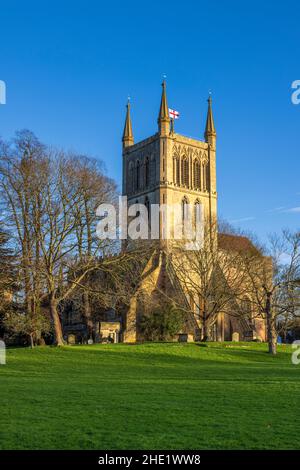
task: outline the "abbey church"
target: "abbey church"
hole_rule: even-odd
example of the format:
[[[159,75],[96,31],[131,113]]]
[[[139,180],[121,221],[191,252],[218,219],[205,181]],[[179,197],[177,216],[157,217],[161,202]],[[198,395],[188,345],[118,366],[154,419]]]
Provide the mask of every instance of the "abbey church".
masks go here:
[[[149,255],[140,280],[124,312],[120,316],[117,312],[94,325],[97,331],[96,340],[107,337],[114,341],[135,342],[146,340],[141,325],[142,319],[151,314],[150,304],[176,299],[184,312],[185,321],[171,341],[193,341],[210,340],[219,341],[266,340],[266,330],[265,319],[255,312],[250,295],[241,295],[241,302],[217,302],[217,291],[226,292],[238,285],[247,283],[244,273],[237,271],[232,261],[234,254],[256,250],[247,237],[217,232],[216,130],[214,122],[211,96],[209,97],[207,114],[203,140],[186,137],[175,132],[174,123],[169,114],[166,85],[165,80],[162,84],[162,93],[157,124],[157,133],[139,142],[135,142],[131,115],[130,102],[128,102],[122,141],[123,147],[123,189],[122,194],[127,197],[128,207],[134,204],[143,204],[148,210],[149,222],[151,226],[151,205],[181,206],[184,214],[185,204],[197,209],[201,206],[205,228],[205,232],[209,233],[210,258],[203,255],[204,249],[191,251],[178,250],[173,240],[164,236],[165,224],[169,227],[171,234],[176,223],[173,213],[166,211],[164,223],[160,219],[158,238],[158,243],[155,250],[149,250]],[[201,290],[201,285],[208,279],[210,292],[206,299]],[[204,304],[219,305],[219,311],[205,311]],[[65,324],[65,335],[76,334],[70,325]],[[199,273],[199,265],[206,265],[204,276]],[[215,262],[216,255],[210,253],[218,253],[218,258],[222,259],[222,266]]]
[[[209,97],[204,140],[194,139],[175,133],[173,122],[170,118],[167,100],[166,81],[162,85],[162,93],[158,119],[158,131],[153,135],[135,144],[130,112],[130,103],[128,103],[123,136],[123,195],[127,196],[129,205],[139,203],[144,204],[150,213],[152,204],[181,205],[189,204],[196,207],[201,206],[206,224],[211,227],[215,227],[217,220],[216,144],[216,131],[214,122],[211,97]],[[135,342],[143,339],[139,332],[139,320],[142,308],[138,300],[141,291],[153,292],[169,289],[169,298],[180,293],[184,298],[183,303],[189,304],[189,317],[184,331],[178,332],[178,337],[193,341],[203,339],[203,327],[199,313],[199,302],[195,302],[182,281],[177,262],[166,262],[171,259],[172,240],[162,240],[160,252],[151,257],[145,270],[146,274],[131,302],[126,318],[123,335],[123,342]],[[220,312],[209,327],[207,337],[213,340],[230,340],[234,337],[240,340],[256,339],[265,340],[265,323],[263,319],[254,318],[256,313],[251,311],[251,301],[245,301],[249,311],[247,316],[232,315]],[[253,249],[251,242],[245,237],[235,236],[216,233],[216,242],[220,250],[229,248],[230,250]],[[174,221],[172,214],[167,214],[167,224],[172,228]],[[163,239],[163,225],[161,223],[159,237]],[[185,256],[184,251],[180,257]],[[190,284],[198,282],[194,280]]]

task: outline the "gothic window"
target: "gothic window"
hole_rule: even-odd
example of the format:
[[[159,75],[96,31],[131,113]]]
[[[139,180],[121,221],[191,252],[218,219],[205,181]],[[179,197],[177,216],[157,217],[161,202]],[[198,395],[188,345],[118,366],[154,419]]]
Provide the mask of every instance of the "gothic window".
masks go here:
[[[173,159],[173,182],[176,183],[176,160],[174,156]]]
[[[175,160],[175,164],[176,170],[175,168],[176,178],[176,184],[180,185],[180,161],[178,157]]]
[[[137,161],[136,166],[136,189],[139,190],[140,186],[140,163],[141,162]]]
[[[173,159],[173,181],[175,184],[179,184],[179,160],[178,158],[174,156]]]
[[[128,189],[130,193],[134,191],[134,166],[132,160],[129,164],[128,179]]]
[[[196,221],[200,221],[201,215],[201,204],[198,199],[197,201],[196,199],[194,207],[194,221],[196,225]]]
[[[201,175],[200,177],[201,171],[201,166],[199,160],[195,160],[194,165],[194,188],[199,189],[201,189]]]
[[[209,166],[210,165],[206,164],[206,190],[209,191],[210,191],[210,173]]]
[[[182,201],[182,221],[184,224],[184,220],[187,218],[188,214],[187,215],[188,207],[188,201],[186,197],[184,197]]]
[[[205,191],[207,190],[207,181],[206,176],[207,178],[207,171],[206,169],[207,165],[205,161],[202,165],[202,190]]]
[[[149,159],[147,156],[145,163],[145,186],[148,187],[150,182],[150,170]]]
[[[181,170],[182,176],[182,184],[186,186],[189,186],[189,163],[187,158],[185,156],[182,160]]]
[[[209,191],[210,187],[209,180],[210,182],[210,179],[209,166],[207,162],[204,162],[202,166],[203,183],[202,188],[203,191]]]
[[[151,161],[151,181],[152,183],[156,183],[156,163],[155,158],[156,157],[152,156]]]
[[[145,206],[147,210],[148,216],[148,220],[150,223],[151,218],[150,207],[150,202],[147,196],[146,195],[145,202]]]

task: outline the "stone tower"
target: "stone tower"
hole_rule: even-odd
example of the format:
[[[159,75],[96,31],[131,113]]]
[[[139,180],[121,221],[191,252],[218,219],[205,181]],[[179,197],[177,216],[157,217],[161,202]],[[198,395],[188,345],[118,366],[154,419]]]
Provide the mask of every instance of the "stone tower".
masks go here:
[[[134,143],[130,110],[130,103],[127,104],[127,110],[122,142],[123,142],[123,193],[128,199],[128,206],[135,203],[142,203],[148,207],[152,204],[166,204],[170,205],[187,203],[192,205],[201,204],[206,222],[216,220],[217,212],[216,173],[216,134],[212,110],[212,101],[210,96],[208,100],[208,108],[204,140],[190,138],[176,133],[169,116],[166,88],[166,81],[162,82],[162,93],[158,119],[158,129],[155,134],[139,142]],[[171,227],[174,220],[170,213],[168,222]]]
[[[138,202],[148,207],[152,204],[173,206],[175,204],[184,209],[184,204],[189,203],[194,210],[200,203],[206,224],[214,224],[217,219],[216,162],[216,132],[213,116],[211,95],[208,99],[208,108],[204,136],[204,140],[189,138],[174,132],[174,122],[170,121],[166,90],[165,80],[162,85],[162,93],[158,119],[158,130],[154,135],[134,144],[129,102],[127,106],[127,111],[123,137],[123,195],[127,197],[129,206]],[[153,298],[162,292],[167,293],[167,298],[171,299],[180,296],[182,304],[187,306],[186,322],[178,334],[178,341],[183,336],[193,341],[203,338],[203,317],[201,313],[201,300],[198,295],[181,282],[175,271],[182,261],[185,251],[171,250],[172,241],[164,241],[162,224],[159,225],[159,249],[149,250],[150,254],[135,293],[132,297],[127,311],[122,336],[124,342],[134,342],[143,340],[143,333],[140,327],[140,321],[144,307],[143,297],[146,293],[150,305]],[[247,318],[242,315],[240,319],[236,314],[242,308],[236,302],[228,307],[228,312],[219,312],[214,321],[209,327],[209,337],[214,340],[226,341],[238,337],[244,340],[258,338],[265,340],[265,319],[253,316],[251,308]],[[233,260],[236,252],[256,249],[247,238],[234,235],[218,234],[213,230],[218,249],[221,253],[233,252]],[[223,278],[230,288],[231,272],[220,264],[215,269],[223,271]],[[174,225],[173,213],[167,214],[169,226]],[[194,269],[195,280],[201,282],[200,274]],[[249,307],[249,296],[242,301]],[[186,257],[187,263],[192,258]]]

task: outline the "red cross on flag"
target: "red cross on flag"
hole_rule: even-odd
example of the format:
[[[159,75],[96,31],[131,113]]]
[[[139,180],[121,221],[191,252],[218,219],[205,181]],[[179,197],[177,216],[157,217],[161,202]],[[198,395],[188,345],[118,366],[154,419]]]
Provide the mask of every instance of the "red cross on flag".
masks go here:
[[[179,117],[179,112],[175,110],[169,108],[169,115],[171,119],[178,119]]]

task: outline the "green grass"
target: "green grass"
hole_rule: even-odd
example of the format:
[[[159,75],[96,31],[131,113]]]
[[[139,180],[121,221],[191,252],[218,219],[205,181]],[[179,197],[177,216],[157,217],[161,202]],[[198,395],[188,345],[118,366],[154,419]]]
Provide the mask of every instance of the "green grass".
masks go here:
[[[292,347],[280,346],[277,357],[270,357],[266,352],[266,345],[252,344],[211,343],[207,346],[196,344],[153,344],[127,345],[122,344],[66,347],[62,348],[10,349],[7,354],[7,366],[0,366],[0,449],[223,449],[298,449],[300,442],[300,425],[298,417],[300,406],[300,367],[291,363]]]

